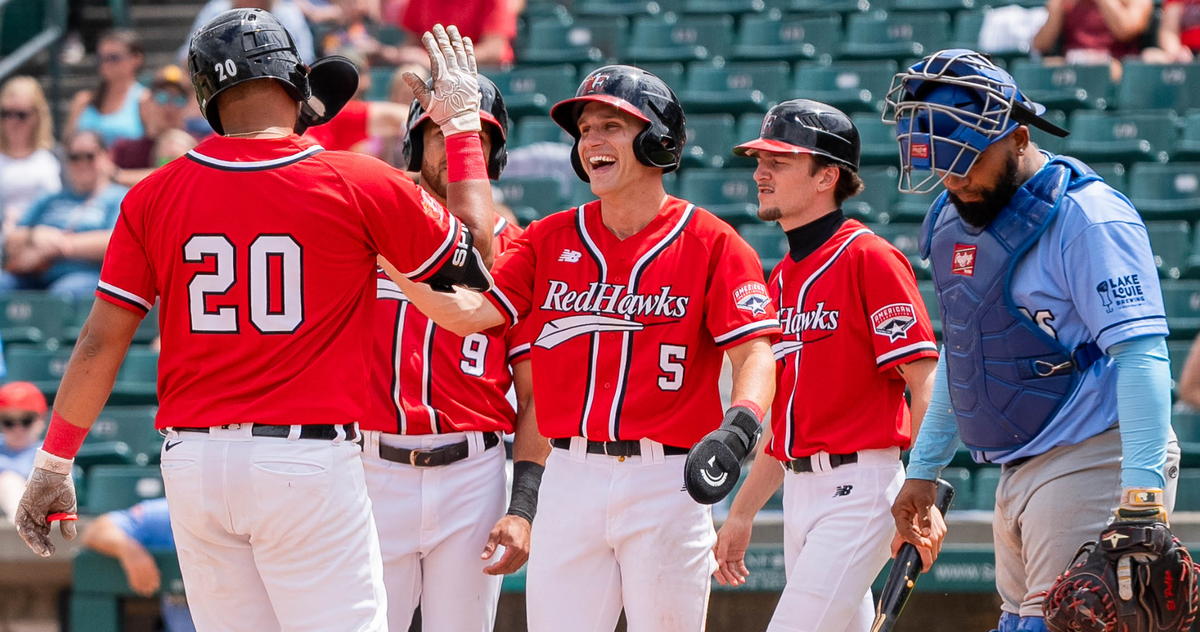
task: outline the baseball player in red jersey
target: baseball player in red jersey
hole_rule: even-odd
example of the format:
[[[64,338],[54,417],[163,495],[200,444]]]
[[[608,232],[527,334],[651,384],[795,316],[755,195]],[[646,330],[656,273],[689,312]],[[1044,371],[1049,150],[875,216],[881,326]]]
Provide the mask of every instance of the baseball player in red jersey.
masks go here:
[[[322,123],[356,83],[354,67],[342,59],[318,62],[311,70],[299,60],[290,36],[272,15],[262,10],[232,10],[211,20],[192,38],[189,64],[202,111],[219,135],[152,174],[129,192],[107,251],[96,302],[65,372],[47,437],[17,516],[20,533],[35,552],[50,555],[48,515],[76,511],[70,471],[73,456],[103,406],[134,332],[156,299],[160,300],[161,345],[156,426],[166,432],[161,465],[183,575],[197,630],[383,631],[387,628],[379,545],[365,484],[356,427],[365,414],[378,255],[415,281],[486,289],[491,283],[475,243],[489,249],[494,219],[479,140],[478,91],[469,43],[441,29],[426,38],[435,67],[434,119],[448,136],[449,204],[466,219],[452,217],[400,172],[370,157],[324,150],[293,133],[298,126]],[[69,522],[62,522],[64,537],[74,535]]]
[[[517,571],[527,559],[532,515],[522,515],[518,506],[505,515],[506,488],[505,453],[500,435],[514,432],[518,417],[526,425],[517,435],[513,450],[518,469],[530,461],[541,467],[550,448],[542,441],[525,442],[525,435],[536,432],[536,421],[529,412],[533,386],[527,367],[516,384],[519,415],[505,397],[515,380],[508,365],[528,360],[528,343],[518,347],[511,339],[520,328],[504,333],[474,333],[464,338],[437,326],[413,306],[390,278],[380,270],[375,325],[376,336],[369,411],[363,421],[366,480],[380,537],[390,630],[407,631],[419,602],[425,629],[486,632],[492,631],[503,573]],[[445,202],[447,182],[444,139],[419,102],[412,104],[404,144],[407,170],[421,173],[421,187],[441,204]],[[487,133],[480,135],[491,179],[498,179],[507,157],[505,141],[508,121],[502,97],[493,82],[480,75],[481,100],[480,115]],[[496,216],[494,249],[501,253],[522,231],[516,226]],[[499,543],[506,547],[503,559],[489,560]]]
[[[708,212],[664,193],[661,175],[678,167],[685,136],[683,111],[669,87],[655,76],[630,66],[605,66],[590,73],[573,98],[554,106],[552,117],[577,140],[572,163],[600,200],[534,222],[498,260],[493,270],[497,289],[484,295],[467,292],[440,295],[401,280],[411,299],[438,322],[463,334],[522,321],[530,338],[538,428],[554,447],[548,459],[527,573],[527,613],[530,632],[613,629],[623,607],[631,630],[696,631],[704,630],[715,539],[709,506],[692,501],[687,491],[713,503],[734,484],[743,458],[756,441],[761,413],[772,397],[775,370],[768,337],[780,332],[755,253],[732,228]],[[733,366],[733,403],[723,420],[717,382],[724,354]],[[712,453],[693,467],[687,453],[699,449]],[[695,487],[707,475],[714,490]]]
[[[913,272],[904,255],[857,221],[844,218],[840,204],[863,189],[858,175],[860,136],[848,116],[827,104],[795,99],[772,108],[763,120],[760,138],[738,146],[734,152],[755,157],[761,220],[777,221],[786,233],[791,253],[773,270],[768,283],[784,332],[772,346],[779,366],[769,434],[718,535],[716,580],[725,585],[742,585],[748,572],[743,562],[755,515],[783,481],[787,584],[768,628],[771,632],[867,632],[874,615],[870,586],[886,562],[895,528],[889,510],[904,480],[900,452],[908,446],[929,402],[937,354],[930,322],[918,292]],[[904,397],[906,384],[912,390],[912,417]]]

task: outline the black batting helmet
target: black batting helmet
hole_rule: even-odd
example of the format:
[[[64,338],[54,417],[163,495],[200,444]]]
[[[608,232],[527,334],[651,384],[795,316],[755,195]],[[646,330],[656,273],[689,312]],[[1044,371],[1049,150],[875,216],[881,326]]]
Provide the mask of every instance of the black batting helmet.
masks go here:
[[[571,160],[576,172],[584,182],[590,181],[578,155],[580,135],[577,121],[583,106],[591,101],[609,104],[645,122],[647,126],[634,140],[634,154],[643,165],[663,169],[665,174],[678,168],[686,139],[685,118],[681,104],[669,86],[658,77],[639,68],[623,65],[608,65],[593,71],[583,80],[574,97],[556,104],[551,111],[552,119],[575,139]]]
[[[482,75],[477,75],[481,94],[480,113],[481,122],[488,124],[484,127],[491,130],[491,153],[488,157],[488,174],[490,179],[498,180],[507,162],[506,140],[508,128],[508,117],[503,98],[497,86],[489,79]],[[405,136],[403,140],[402,151],[407,171],[421,171],[423,156],[423,133],[419,128],[430,118],[418,101],[414,100],[410,109]]]
[[[739,145],[733,150],[736,155],[745,156],[755,150],[782,153],[802,153],[826,157],[856,172],[860,166],[860,139],[858,131],[849,116],[836,108],[816,101],[804,99],[796,99],[783,102],[770,109],[761,124],[760,138]]]

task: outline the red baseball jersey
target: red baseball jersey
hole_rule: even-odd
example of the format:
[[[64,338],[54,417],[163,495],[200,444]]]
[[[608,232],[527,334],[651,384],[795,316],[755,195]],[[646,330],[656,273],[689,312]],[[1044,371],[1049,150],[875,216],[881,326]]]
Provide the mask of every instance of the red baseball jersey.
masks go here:
[[[158,426],[204,427],[233,423],[288,424],[344,424],[362,420],[366,408],[376,286],[376,256],[381,254],[416,281],[430,277],[453,253],[463,225],[399,171],[376,159],[346,152],[330,152],[296,135],[281,139],[210,138],[183,157],[159,169],[128,192],[106,253],[97,297],[144,316],[159,297],[162,346],[158,370]]]
[[[718,379],[724,350],[755,338],[780,332],[755,252],[729,225],[686,201],[670,198],[661,211],[640,233],[621,241],[602,224],[600,201],[536,221],[494,264],[495,291],[486,294],[510,322],[521,319],[530,338],[539,429],[548,438],[580,436],[599,441],[648,438],[670,446],[689,447],[720,424],[723,414],[718,392]]]
[[[933,332],[909,262],[896,248],[855,220],[848,220],[821,246],[798,262],[787,256],[771,273],[769,286],[784,332],[773,345],[777,362],[775,398],[772,407],[773,440],[767,452],[784,461],[822,451],[837,454],[899,446],[906,449],[911,441],[911,418],[904,396],[906,384],[895,368],[919,358],[938,357]]]
[[[378,302],[375,315],[375,344],[369,412],[360,426],[365,430],[414,435],[470,431],[494,431],[513,432],[516,415],[506,396],[513,381],[508,365],[528,356],[528,344],[520,348],[509,342],[521,327],[499,334],[490,331],[462,337],[439,327],[410,303],[396,284],[384,272],[378,271]],[[494,245],[495,252],[501,252],[521,234],[521,229],[497,216]]]

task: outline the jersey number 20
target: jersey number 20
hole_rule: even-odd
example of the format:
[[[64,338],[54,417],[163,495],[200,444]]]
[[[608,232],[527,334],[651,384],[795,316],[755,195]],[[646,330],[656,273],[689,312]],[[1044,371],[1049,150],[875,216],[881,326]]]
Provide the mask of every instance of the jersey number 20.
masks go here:
[[[226,235],[194,235],[184,244],[184,262],[201,263],[210,258],[215,259],[215,271],[195,273],[188,285],[190,321],[192,333],[235,333],[239,331],[239,306],[224,306],[209,310],[207,304],[207,297],[226,295],[238,280],[238,257],[248,255],[249,267],[248,291],[250,306],[250,323],[262,334],[285,334],[295,332],[304,319],[302,260],[303,254],[300,244],[290,235],[260,235],[251,242],[248,251],[239,252]],[[271,275],[272,267],[278,265],[278,275]]]

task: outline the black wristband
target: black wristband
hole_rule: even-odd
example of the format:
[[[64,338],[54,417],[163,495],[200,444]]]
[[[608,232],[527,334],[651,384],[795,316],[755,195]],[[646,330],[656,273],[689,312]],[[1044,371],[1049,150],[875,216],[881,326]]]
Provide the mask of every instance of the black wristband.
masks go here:
[[[513,467],[513,478],[511,500],[507,515],[513,515],[522,517],[532,523],[537,511],[538,495],[541,481],[545,466],[532,461],[515,461]]]

